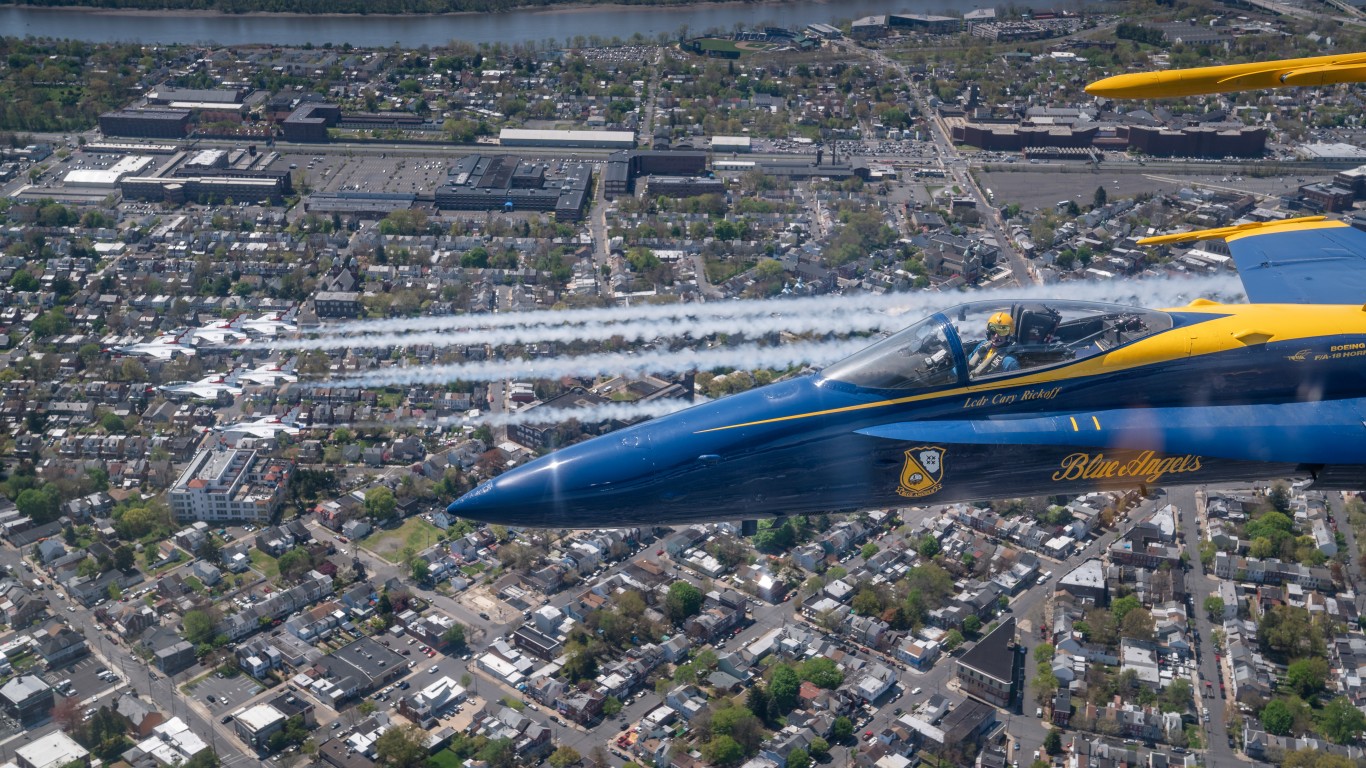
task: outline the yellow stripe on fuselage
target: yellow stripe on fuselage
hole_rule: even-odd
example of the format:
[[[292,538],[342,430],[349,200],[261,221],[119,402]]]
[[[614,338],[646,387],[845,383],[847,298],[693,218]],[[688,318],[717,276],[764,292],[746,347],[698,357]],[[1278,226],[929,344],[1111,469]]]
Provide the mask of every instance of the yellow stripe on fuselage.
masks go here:
[[[1209,315],[1209,319],[1143,338],[1116,350],[1032,374],[994,379],[952,389],[700,430],[699,434],[872,409],[992,391],[1072,380],[1113,373],[1188,357],[1198,357],[1247,347],[1238,337],[1250,332],[1269,333],[1268,343],[1311,339],[1344,335],[1366,335],[1366,311],[1359,305],[1253,304],[1228,305],[1203,302],[1185,307],[1166,309],[1161,311],[1194,315]]]

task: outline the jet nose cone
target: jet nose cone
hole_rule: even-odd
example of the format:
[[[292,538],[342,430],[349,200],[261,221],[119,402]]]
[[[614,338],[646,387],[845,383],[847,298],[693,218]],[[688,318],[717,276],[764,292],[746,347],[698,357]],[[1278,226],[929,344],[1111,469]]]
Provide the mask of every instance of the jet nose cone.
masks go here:
[[[508,475],[486,481],[454,501],[447,507],[447,512],[458,516],[491,523],[500,523],[505,521],[508,514],[524,506],[527,500],[525,488],[521,494],[511,481],[516,479]]]
[[[530,464],[518,467],[481,484],[449,505],[448,512],[458,516],[496,524],[542,527],[558,527],[565,523],[573,505],[569,501],[585,480],[581,475],[568,472],[568,467],[564,457],[584,452],[577,446],[557,454],[541,458]]]

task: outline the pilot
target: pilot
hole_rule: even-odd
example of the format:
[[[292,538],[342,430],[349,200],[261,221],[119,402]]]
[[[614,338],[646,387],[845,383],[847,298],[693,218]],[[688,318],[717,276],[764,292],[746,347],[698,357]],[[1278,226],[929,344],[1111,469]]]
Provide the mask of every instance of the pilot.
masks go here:
[[[996,373],[1018,370],[1020,365],[1016,357],[1009,351],[1013,345],[1014,321],[1009,312],[1000,311],[995,313],[988,319],[986,339],[978,343],[969,356],[969,365],[970,375],[974,377]]]

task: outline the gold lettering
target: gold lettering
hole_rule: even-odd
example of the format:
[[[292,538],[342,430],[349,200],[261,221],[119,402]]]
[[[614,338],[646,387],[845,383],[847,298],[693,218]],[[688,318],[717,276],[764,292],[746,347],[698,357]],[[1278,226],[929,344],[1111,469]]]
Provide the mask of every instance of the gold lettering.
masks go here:
[[[1086,463],[1090,457],[1087,453],[1074,453],[1064,458],[1060,465],[1060,469],[1052,475],[1052,481],[1068,481],[1080,479]]]
[[[1196,472],[1202,468],[1200,456],[1189,454],[1177,456],[1159,456],[1153,451],[1143,451],[1129,458],[1111,458],[1102,453],[1077,452],[1064,457],[1051,477],[1056,482],[1110,478],[1134,478],[1153,484],[1168,475]]]

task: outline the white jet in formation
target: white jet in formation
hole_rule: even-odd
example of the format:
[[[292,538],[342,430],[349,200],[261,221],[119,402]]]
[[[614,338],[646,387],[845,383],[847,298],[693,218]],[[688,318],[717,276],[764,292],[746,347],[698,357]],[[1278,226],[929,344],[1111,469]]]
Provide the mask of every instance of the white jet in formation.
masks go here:
[[[249,384],[272,386],[299,381],[295,370],[297,358],[284,363],[268,363],[253,369],[240,371],[235,375],[237,381]]]
[[[238,327],[251,336],[258,337],[274,338],[281,333],[297,331],[297,326],[294,321],[297,313],[297,307],[284,312],[267,312],[255,318],[247,318],[240,320]]]
[[[262,438],[273,438],[280,434],[297,435],[301,430],[299,419],[301,410],[297,407],[282,416],[267,416],[255,419],[214,427],[213,430],[225,436],[246,436]]]
[[[182,332],[162,334],[151,341],[113,347],[109,350],[120,357],[128,355],[149,357],[163,360],[171,360],[178,356],[190,357],[195,355],[196,351],[194,347],[184,342],[186,332]]]
[[[223,393],[236,397],[242,393],[242,388],[237,385],[237,377],[233,375],[214,374],[194,382],[184,381],[169,382],[157,388],[160,392],[170,397],[177,398],[189,398],[211,400],[217,400]]]

